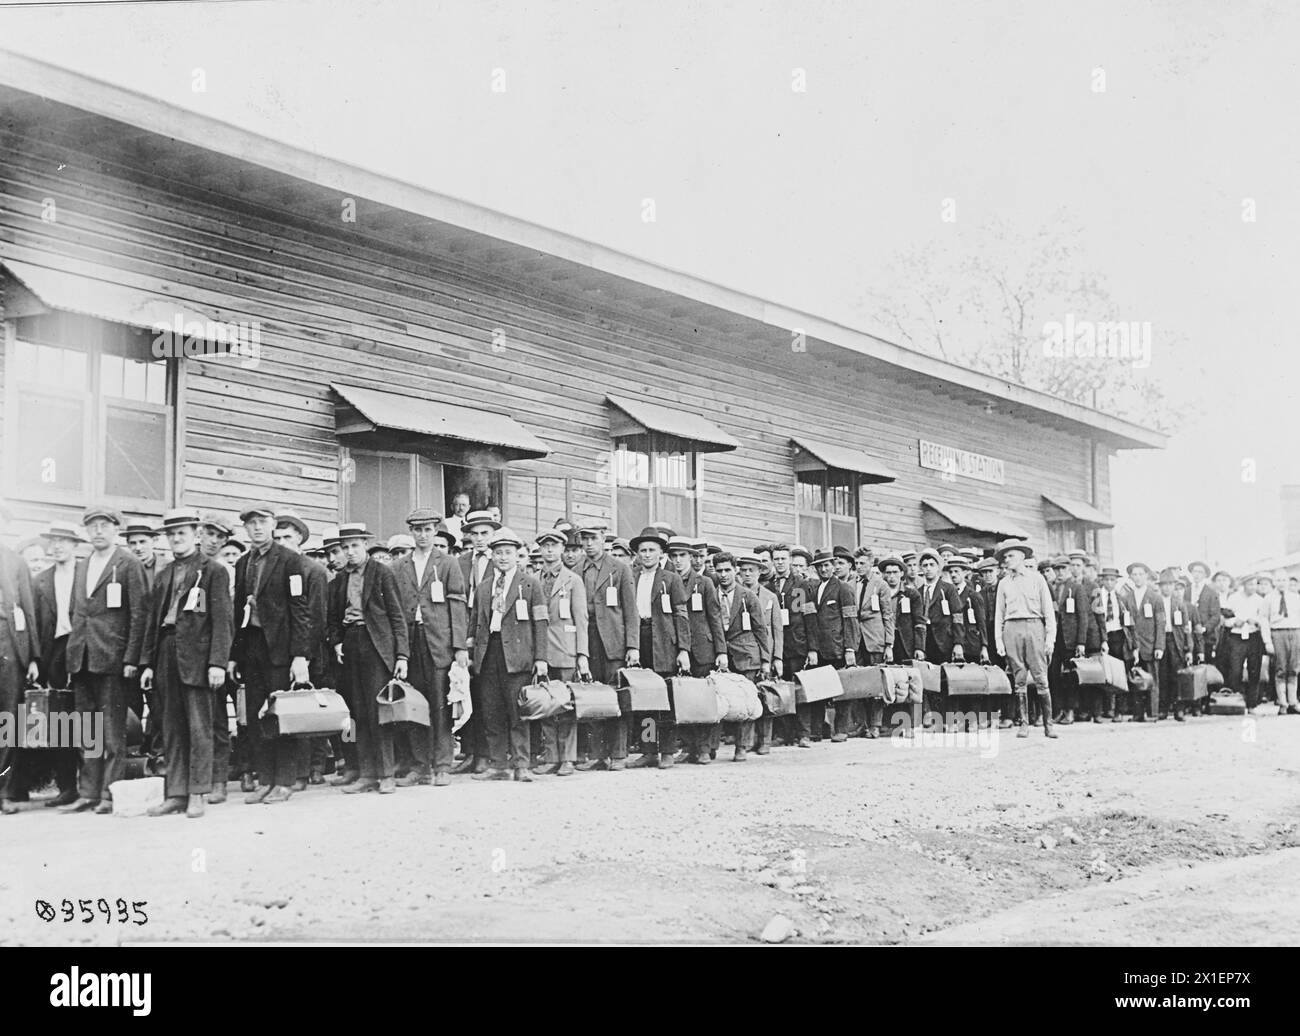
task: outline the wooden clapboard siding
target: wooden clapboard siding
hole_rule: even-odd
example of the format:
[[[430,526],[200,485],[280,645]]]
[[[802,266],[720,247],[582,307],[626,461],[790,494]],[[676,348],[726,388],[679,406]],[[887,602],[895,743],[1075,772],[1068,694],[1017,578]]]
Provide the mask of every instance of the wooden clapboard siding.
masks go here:
[[[316,222],[221,195],[218,183],[201,192],[149,169],[129,169],[79,153],[76,140],[9,138],[0,180],[0,246],[7,257],[69,268],[111,267],[121,282],[219,311],[225,320],[259,322],[262,356],[255,368],[230,355],[184,361],[186,411],[180,496],[188,504],[229,511],[263,496],[300,510],[310,522],[338,519],[339,485],[301,477],[302,465],[336,469],[339,458],[329,381],[348,381],[510,414],[549,444],[549,467],[572,478],[574,514],[609,516],[607,393],[647,395],[707,414],[744,444],[738,451],[704,456],[700,462],[702,535],[734,546],[794,534],[791,434],[830,440],[873,453],[900,476],[896,483],[862,488],[862,538],[890,550],[924,541],[920,498],[956,500],[1004,513],[1042,536],[1041,492],[1090,499],[1089,444],[1078,437],[954,400],[874,361],[809,339],[806,352],[793,353],[788,332],[725,314],[711,327],[692,326],[630,284],[625,298],[563,286],[550,276],[560,261],[539,259],[528,272],[470,266],[433,236],[422,248],[393,246],[364,223],[343,226],[335,209]],[[916,439],[922,437],[1006,459],[1005,488],[962,479],[950,483],[918,466]],[[506,479],[506,518],[527,536],[550,525],[566,506],[562,480],[516,475]],[[40,198],[59,199],[58,223],[40,222]],[[75,169],[75,183],[56,172],[59,160]],[[505,333],[505,351],[493,351],[493,334]]]

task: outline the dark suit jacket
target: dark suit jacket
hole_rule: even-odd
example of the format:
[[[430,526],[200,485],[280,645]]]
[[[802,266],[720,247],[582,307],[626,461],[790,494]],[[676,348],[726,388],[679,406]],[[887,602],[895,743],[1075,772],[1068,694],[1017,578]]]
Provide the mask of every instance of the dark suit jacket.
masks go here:
[[[549,604],[537,579],[516,567],[503,591],[504,610],[502,617],[500,634],[507,670],[511,673],[528,672],[536,662],[548,660]],[[491,634],[492,604],[492,590],[497,571],[494,565],[476,591],[472,629],[474,638],[473,662],[476,672],[481,673]],[[516,601],[524,600],[528,618],[520,620],[517,616]]]
[[[1081,583],[1070,579],[1063,582],[1059,581],[1052,587],[1057,615],[1057,642],[1068,655],[1074,655],[1077,646],[1089,647],[1090,627],[1093,623],[1091,595]],[[1091,639],[1096,643],[1096,636],[1092,634]]]
[[[328,570],[321,562],[302,556],[301,561],[304,572],[306,593],[311,626],[310,634],[311,652],[307,657],[311,665],[328,667],[331,661],[331,645],[329,641],[328,616],[328,590],[331,578]]]
[[[901,582],[899,588],[892,593],[895,610],[895,624],[894,661],[901,664],[911,660],[917,650],[923,650],[925,641],[925,618],[922,612],[920,595],[914,588]],[[903,610],[905,600],[907,609]]]
[[[1211,583],[1207,582],[1202,585],[1198,598],[1192,602],[1193,612],[1193,623],[1200,628],[1200,634],[1203,650],[1208,650],[1218,642],[1219,629],[1222,623],[1221,610],[1217,591]],[[1189,595],[1194,591],[1189,586]]]
[[[727,652],[726,636],[723,627],[719,598],[716,584],[701,573],[692,572],[682,586],[686,598],[690,628],[690,646],[692,661],[697,666],[713,666],[716,662],[716,656]],[[691,603],[692,595],[700,594],[700,610],[693,610]]]
[[[1172,633],[1177,653],[1182,656],[1190,652],[1194,655],[1202,651],[1200,636],[1194,633],[1192,606],[1185,597],[1176,593],[1166,602],[1162,596],[1161,603],[1173,627]],[[1167,632],[1163,623],[1159,626],[1159,647],[1165,648]],[[1182,665],[1183,660],[1180,656],[1178,665]]]
[[[924,637],[924,646],[918,645],[917,650],[933,650],[945,658],[950,658],[955,645],[963,642],[964,632],[964,611],[956,590],[951,583],[941,579],[936,583],[926,618],[926,627]],[[918,591],[924,608],[926,589],[924,585]],[[948,604],[948,614],[944,613],[944,601]]]
[[[756,594],[736,583],[733,588],[731,613],[722,617],[726,639],[729,668],[741,672],[751,672],[772,661],[772,639],[770,630],[765,626],[763,612]],[[748,613],[750,629],[746,630],[742,613]],[[722,589],[718,587],[717,591],[721,602]]]
[[[804,605],[808,602],[811,591],[807,582],[792,573],[784,577],[774,575],[767,587],[779,598],[779,606],[788,613],[788,624],[784,627],[783,646],[784,659],[788,661],[801,661],[806,657],[810,642]]]
[[[257,615],[267,643],[270,663],[276,666],[288,666],[294,657],[312,658],[312,628],[305,559],[280,543],[272,543],[263,562],[257,597]],[[253,589],[247,578],[252,549],[238,558],[235,568],[234,614],[236,623],[242,626],[245,603]],[[237,629],[232,655],[237,662],[245,661],[248,641],[253,630],[252,626]],[[300,594],[291,594],[291,579],[296,575],[302,583]]]
[[[409,658],[408,630],[403,611],[402,600],[394,574],[389,567],[381,563],[368,560],[363,565],[361,604],[364,625],[370,641],[391,673],[398,658]],[[347,589],[350,573],[345,567],[330,584],[328,618],[330,642],[336,646],[344,644],[344,617],[347,605]]]
[[[982,650],[985,646],[984,632],[986,623],[985,604],[984,597],[980,590],[971,586],[969,582],[959,592],[959,597],[962,603],[964,622],[962,636],[964,655],[968,661],[978,661]]]
[[[25,561],[15,551],[0,545],[0,593],[3,597],[4,606],[8,613],[0,621],[0,631],[7,627],[12,634],[19,664],[24,671],[32,660],[40,661],[41,656],[35,618],[36,610],[30,571]],[[22,610],[26,628],[25,632],[19,633],[16,628],[15,607]]]
[[[1124,630],[1130,653],[1136,652],[1142,661],[1152,661],[1154,649],[1164,649],[1164,611],[1163,600],[1157,588],[1149,585],[1145,589],[1143,607],[1138,607],[1134,590],[1128,589],[1118,593],[1124,626]],[[1151,607],[1151,617],[1146,617],[1145,611],[1148,603]]]
[[[72,628],[67,647],[68,673],[122,674],[123,666],[138,664],[148,617],[148,593],[141,564],[125,548],[117,547],[88,597],[88,561],[78,561],[73,583],[71,611]],[[107,608],[108,586],[115,582],[120,585],[120,608]]]
[[[468,550],[457,556],[456,563],[461,573],[463,586],[465,590],[470,617],[472,618],[474,603],[474,598],[477,588],[472,572],[474,555],[472,550]],[[490,550],[486,555],[487,562],[485,575],[494,573]],[[580,560],[577,571],[580,575],[582,564]]]
[[[991,586],[980,585],[979,595],[983,605],[983,621],[981,625],[983,643],[988,649],[991,657],[996,657],[996,634],[994,628],[996,613],[996,600],[997,588],[996,583]]]
[[[859,637],[856,615],[856,597],[852,586],[832,575],[826,582],[810,590],[808,596],[806,621],[810,621],[809,650],[817,651],[819,664],[826,664],[843,658],[846,650],[855,650]],[[818,601],[819,590],[822,597]]]
[[[408,623],[414,623],[417,605],[420,611],[421,623],[419,627],[436,668],[448,668],[452,663],[455,651],[466,649],[469,619],[465,578],[465,568],[450,557],[431,555],[425,566],[422,581],[417,580],[415,562],[409,553],[392,566],[402,600],[404,614]],[[434,603],[431,587],[439,581],[442,585],[443,602]]]
[[[181,599],[177,614],[175,638],[180,678],[186,685],[207,687],[207,668],[213,667],[226,668],[231,656],[233,633],[233,618],[227,567],[215,559],[201,557],[197,585],[203,590],[205,612],[184,611],[185,599]],[[150,597],[149,610],[140,662],[141,668],[153,668],[158,663],[158,644],[162,624],[170,605],[176,566],[169,565],[160,572]]]
[[[641,665],[658,673],[671,675],[677,668],[676,657],[679,651],[690,651],[691,635],[687,594],[677,573],[665,568],[655,570],[651,594],[651,635],[652,659],[641,658]],[[636,592],[641,573],[639,566],[632,573],[633,608],[636,609]],[[662,594],[668,595],[672,613],[666,615],[662,608]],[[639,621],[647,617],[638,614],[638,649],[640,641]]]
[[[64,686],[68,680],[66,642],[60,658],[55,644],[57,624],[57,600],[54,582],[55,566],[51,565],[33,579],[34,616],[28,616],[29,625],[34,622],[34,630],[40,653],[40,677],[43,682],[52,686]],[[74,594],[76,578],[74,573]]]
[[[639,649],[639,619],[636,608],[635,587],[631,569],[605,552],[598,563],[585,558],[576,573],[585,582],[589,616],[595,616],[597,629],[607,657],[613,660],[621,660],[629,649]],[[611,585],[617,589],[618,604],[615,608],[607,604],[607,589]]]

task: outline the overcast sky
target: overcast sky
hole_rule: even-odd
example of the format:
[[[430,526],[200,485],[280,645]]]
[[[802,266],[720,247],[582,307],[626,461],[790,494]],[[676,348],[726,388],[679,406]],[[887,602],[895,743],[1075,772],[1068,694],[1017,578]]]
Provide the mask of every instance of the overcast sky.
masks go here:
[[[1140,556],[1155,566],[1202,556],[1235,568],[1282,550],[1278,487],[1300,479],[1296,404],[1300,391],[1300,355],[1286,318],[1300,282],[1300,135],[1299,4],[1180,0],[1128,3],[1029,2],[539,3],[432,2],[424,0],[230,2],[0,10],[0,44],[310,149],[569,232],[655,262],[873,331],[868,292],[903,251],[932,241],[979,251],[982,230],[998,218],[1030,236],[1063,211],[1083,232],[1077,245],[1091,268],[1103,271],[1122,316],[1152,323],[1152,370],[1197,402],[1167,451],[1121,454],[1112,473],[1118,561]],[[1198,387],[1185,371],[1189,357],[1161,347],[1176,336],[1211,377]],[[641,219],[645,198],[654,198],[656,222]],[[956,222],[941,219],[947,198],[956,201]],[[206,92],[192,90],[194,69],[202,69]]]

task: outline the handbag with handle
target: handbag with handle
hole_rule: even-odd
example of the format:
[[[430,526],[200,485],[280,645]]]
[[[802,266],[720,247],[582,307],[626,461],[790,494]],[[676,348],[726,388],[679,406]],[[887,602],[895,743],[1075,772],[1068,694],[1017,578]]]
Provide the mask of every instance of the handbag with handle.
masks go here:
[[[619,670],[619,686],[618,691],[620,708],[624,714],[639,712],[665,712],[671,709],[667,683],[663,677],[651,670],[639,667],[626,667]]]
[[[1128,689],[1135,693],[1150,693],[1154,688],[1154,679],[1151,673],[1137,666],[1133,666],[1128,673]]]
[[[990,695],[1009,695],[1014,692],[1007,672],[1002,668],[992,665],[983,666],[988,686],[986,693]]]
[[[981,696],[989,693],[989,679],[984,667],[976,663],[961,663],[951,662],[940,665],[941,683],[949,696]]]
[[[1118,693],[1127,693],[1129,688],[1128,674],[1122,659],[1106,653],[1095,656],[1100,660],[1105,678],[1105,685],[1111,690]]]
[[[763,713],[762,706],[756,685],[745,677],[733,672],[716,672],[707,677],[708,681],[714,688],[718,701],[719,722],[744,722],[760,719]]]
[[[766,715],[776,717],[796,714],[798,684],[794,681],[771,679],[759,682],[758,687]]]
[[[575,719],[580,722],[593,722],[619,718],[621,714],[618,691],[610,685],[592,680],[579,680],[568,684],[573,699]]]
[[[795,674],[798,682],[797,704],[806,704],[838,698],[843,690],[837,671],[829,664],[809,669],[804,669]]]
[[[719,722],[717,696],[713,687],[706,678],[689,676],[680,674],[671,678],[671,694],[674,718],[677,725],[711,725]]]
[[[1182,701],[1197,701],[1207,697],[1209,693],[1209,675],[1207,671],[1210,667],[1204,664],[1181,668],[1177,672],[1177,698]]]
[[[1078,686],[1103,686],[1108,682],[1105,666],[1099,654],[1085,657],[1074,657],[1067,659],[1065,665],[1074,673]]]
[[[430,725],[430,711],[427,699],[413,686],[405,681],[392,679],[382,688],[376,698],[378,705],[378,721],[381,726],[401,722],[408,722],[427,727]]]
[[[924,692],[936,694],[941,693],[942,683],[942,674],[941,667],[937,664],[921,660],[913,660],[911,664],[921,675]]]
[[[263,705],[258,715],[265,737],[293,737],[297,738],[346,733],[351,729],[352,718],[346,702],[335,690],[327,688],[316,689],[309,682],[304,688],[294,684],[287,690],[275,690]]]
[[[1208,687],[1212,691],[1224,687],[1224,679],[1219,669],[1214,665],[1210,664],[1206,664],[1205,668]]]
[[[838,700],[858,700],[870,698],[881,698],[883,694],[883,666],[858,666],[846,667],[837,671],[841,686],[841,693]]]
[[[518,697],[518,710],[521,718],[528,721],[549,719],[573,709],[573,698],[569,686],[562,681],[537,679],[521,688]]]

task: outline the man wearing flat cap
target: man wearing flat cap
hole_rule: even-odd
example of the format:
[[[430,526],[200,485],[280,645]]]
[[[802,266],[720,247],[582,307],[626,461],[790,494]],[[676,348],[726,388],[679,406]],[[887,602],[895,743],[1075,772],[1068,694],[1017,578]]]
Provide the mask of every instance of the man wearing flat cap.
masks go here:
[[[478,590],[491,572],[492,560],[489,544],[491,537],[502,527],[486,509],[468,512],[464,517],[461,532],[468,540],[468,549],[464,549],[457,558],[466,590],[470,627],[468,649],[473,652],[473,618]],[[461,729],[460,735],[464,758],[450,771],[455,774],[485,772],[488,764],[488,751],[480,692],[479,674],[475,671],[470,682],[472,711],[470,718]]]
[[[772,575],[767,587],[776,595],[782,631],[782,657],[774,660],[779,670],[778,676],[785,680],[795,680],[795,674],[805,666],[810,645],[805,607],[816,591],[805,576],[801,576],[795,571],[794,564],[796,556],[793,549],[784,542],[771,543]],[[776,734],[801,747],[810,747],[810,742],[800,736],[797,715],[779,718]],[[805,566],[811,559],[811,554],[801,547],[797,547],[800,559]]]
[[[1031,674],[1039,696],[1045,735],[1054,739],[1051,694],[1047,671],[1049,646],[1055,642],[1056,619],[1053,599],[1044,578],[1032,565],[1033,549],[1021,541],[1006,541],[997,548],[996,557],[1007,569],[998,585],[995,610],[995,632],[997,649],[1010,663],[1014,691],[1017,699],[1017,737],[1027,737],[1029,716],[1028,680]]]
[[[1095,634],[1090,590],[1081,582],[1082,562],[1080,553],[1078,561],[1068,555],[1059,555],[1052,560],[1056,575],[1053,588],[1057,617],[1057,638],[1049,668],[1054,703],[1059,710],[1057,721],[1067,726],[1074,722],[1076,709],[1080,707],[1077,681],[1065,671],[1065,662],[1072,657],[1082,658],[1089,652],[1099,650],[1099,639]],[[1073,568],[1077,564],[1080,578],[1076,579]]]
[[[855,652],[859,638],[855,608],[855,597],[852,587],[835,574],[835,551],[819,548],[813,559],[820,580],[807,607],[810,636],[810,648],[807,658],[809,668],[828,664],[837,669],[856,664]],[[798,706],[801,738],[822,739],[826,703],[817,702]],[[847,740],[847,733],[833,731],[831,740],[841,742]],[[846,555],[851,565],[851,553],[840,547],[841,568]]]
[[[558,528],[541,532],[537,540],[541,555],[541,564],[537,577],[548,605],[547,648],[548,678],[567,683],[579,678],[589,678],[588,608],[582,580],[562,562],[562,554],[568,542],[565,531]],[[577,757],[577,724],[571,711],[565,711],[556,716],[540,720],[543,764],[533,770],[561,776],[573,775]]]
[[[728,667],[727,646],[717,585],[695,568],[694,561],[705,553],[702,542],[684,537],[674,537],[666,543],[669,558],[682,583],[687,602],[687,611],[690,627],[690,664],[687,670],[692,677],[705,678],[715,668],[724,670]],[[713,728],[688,726],[677,729],[683,746],[677,761],[704,764],[710,763],[709,744]]]
[[[85,563],[77,566],[72,595],[72,627],[67,646],[67,661],[78,712],[88,724],[96,713],[103,716],[103,744],[98,752],[82,754],[78,800],[65,808],[70,812],[89,808],[100,814],[112,813],[110,784],[125,777],[126,745],[126,681],[136,678],[147,624],[148,594],[141,565],[129,551],[115,545],[122,518],[109,508],[91,508],[82,519],[92,550]]]
[[[234,603],[236,630],[232,652],[231,677],[244,680],[249,738],[260,786],[245,797],[246,804],[286,802],[301,774],[308,770],[309,745],[301,739],[265,736],[256,718],[273,692],[309,683],[312,648],[312,618],[303,559],[292,550],[274,541],[276,509],[266,503],[245,508],[240,517],[251,546],[236,564]]]
[[[461,566],[452,558],[434,550],[440,517],[434,509],[416,508],[405,519],[415,548],[411,553],[398,559],[391,567],[402,599],[411,648],[409,680],[429,700],[430,726],[408,729],[415,760],[414,770],[398,781],[398,785],[448,785],[455,760],[455,743],[448,692],[452,664],[468,670],[469,617],[466,588]]]
[[[1152,722],[1159,720],[1159,663],[1164,655],[1165,612],[1162,597],[1158,590],[1150,584],[1151,570],[1144,562],[1131,562],[1126,569],[1132,587],[1120,598],[1131,664],[1141,668],[1152,676],[1154,683],[1149,694],[1134,693],[1134,722],[1146,722],[1149,714]]]
[[[927,549],[920,554],[920,568],[923,581],[919,589],[921,600],[921,611],[926,623],[924,645],[918,647],[914,657],[939,665],[950,661],[961,662],[966,660],[963,643],[965,619],[961,600],[951,582],[942,578],[944,560],[936,550]],[[941,711],[942,704],[937,693],[925,692],[929,697],[925,704],[928,710]]]
[[[1160,711],[1162,719],[1172,710],[1175,721],[1184,722],[1184,704],[1179,696],[1177,675],[1180,668],[1191,665],[1199,646],[1199,638],[1195,635],[1191,612],[1181,588],[1178,571],[1169,566],[1161,571],[1157,581],[1165,620],[1158,633],[1164,650],[1160,665]]]

